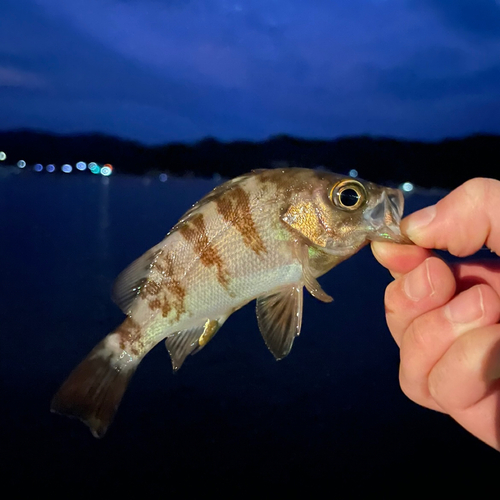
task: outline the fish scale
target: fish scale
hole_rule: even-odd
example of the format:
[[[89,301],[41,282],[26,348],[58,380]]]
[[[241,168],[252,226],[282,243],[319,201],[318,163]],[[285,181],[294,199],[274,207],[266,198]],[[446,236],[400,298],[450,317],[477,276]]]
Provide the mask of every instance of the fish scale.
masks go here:
[[[124,322],[100,342],[70,375],[53,398],[52,411],[79,418],[89,426],[95,437],[103,436],[112,420],[130,379],[141,360],[156,345],[164,339],[175,370],[179,369],[186,357],[204,347],[233,312],[255,299],[259,328],[266,344],[277,360],[289,354],[295,337],[301,332],[303,287],[324,303],[332,300],[315,279],[355,253],[370,240],[389,240],[399,243],[410,243],[398,230],[403,208],[403,198],[400,191],[332,173],[307,169],[292,168],[275,170],[258,170],[229,181],[217,187],[187,211],[166,237],[121,273],[114,286],[113,297],[127,316]]]

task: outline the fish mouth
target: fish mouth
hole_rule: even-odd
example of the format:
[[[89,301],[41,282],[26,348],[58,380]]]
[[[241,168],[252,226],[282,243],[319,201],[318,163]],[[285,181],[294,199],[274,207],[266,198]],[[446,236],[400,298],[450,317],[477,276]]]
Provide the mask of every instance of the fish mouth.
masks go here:
[[[400,224],[403,213],[404,205],[404,199],[403,194],[400,190],[387,188],[383,192],[375,206],[371,209],[365,212],[365,220],[369,227],[370,241],[390,241],[401,244],[413,244],[409,238],[401,233]]]

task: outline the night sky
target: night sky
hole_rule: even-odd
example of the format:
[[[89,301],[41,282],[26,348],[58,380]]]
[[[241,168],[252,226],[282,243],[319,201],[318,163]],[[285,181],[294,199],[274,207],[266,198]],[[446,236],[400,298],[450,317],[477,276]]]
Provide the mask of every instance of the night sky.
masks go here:
[[[2,0],[0,12],[0,129],[31,128],[60,133],[101,132],[152,144],[173,141],[194,141],[210,135],[223,140],[243,139],[258,140],[282,133],[308,138],[326,138],[361,134],[430,140],[476,133],[500,133],[500,0],[126,0]]]

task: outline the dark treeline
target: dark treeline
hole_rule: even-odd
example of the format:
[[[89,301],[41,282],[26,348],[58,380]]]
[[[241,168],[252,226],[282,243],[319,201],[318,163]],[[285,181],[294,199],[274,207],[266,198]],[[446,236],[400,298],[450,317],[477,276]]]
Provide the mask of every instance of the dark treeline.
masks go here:
[[[6,151],[8,158],[7,163],[14,163],[23,158],[28,165],[36,163],[60,165],[64,163],[74,164],[78,161],[111,163],[118,173],[142,174],[154,171],[164,171],[180,175],[190,174],[209,177],[216,172],[228,178],[256,168],[288,166],[314,167],[321,166],[339,173],[346,173],[351,169],[356,169],[363,178],[379,182],[397,182],[410,181],[419,186],[453,188],[469,178],[479,176],[500,178],[500,136],[476,135],[460,139],[450,139],[439,142],[405,141],[387,138],[375,138],[367,136],[341,138],[332,140],[308,140],[282,135],[260,142],[237,141],[226,143],[210,138],[191,144],[174,143],[157,146],[147,146],[134,142],[98,134],[71,136],[55,135],[30,131],[0,132],[0,151]]]

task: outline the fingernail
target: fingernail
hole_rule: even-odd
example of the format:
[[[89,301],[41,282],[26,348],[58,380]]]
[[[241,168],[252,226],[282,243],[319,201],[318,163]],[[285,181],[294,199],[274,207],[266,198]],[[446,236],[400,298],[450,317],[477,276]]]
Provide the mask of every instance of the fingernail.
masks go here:
[[[411,238],[415,237],[418,233],[432,222],[436,215],[436,206],[432,205],[416,212],[408,216],[405,222],[405,231],[407,235]]]
[[[413,301],[419,301],[426,297],[431,296],[434,292],[434,288],[430,277],[429,266],[429,259],[425,259],[424,263],[406,275],[404,285],[404,290],[407,296]]]
[[[448,320],[455,324],[466,325],[480,320],[484,315],[484,306],[482,292],[480,286],[475,286],[458,295],[445,307],[444,312]]]

